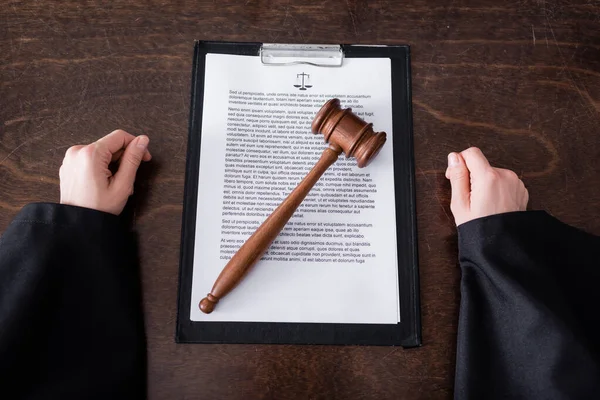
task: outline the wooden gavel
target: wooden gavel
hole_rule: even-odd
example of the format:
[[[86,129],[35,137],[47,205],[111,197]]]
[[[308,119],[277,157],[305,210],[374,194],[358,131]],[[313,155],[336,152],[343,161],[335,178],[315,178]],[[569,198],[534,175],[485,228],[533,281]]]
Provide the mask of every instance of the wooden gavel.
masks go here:
[[[379,152],[386,140],[386,132],[374,132],[371,123],[367,123],[356,115],[348,108],[341,110],[339,99],[330,99],[320,110],[316,115],[312,123],[312,130],[313,134],[322,133],[329,146],[324,151],[316,164],[301,182],[261,225],[229,261],[220,274],[213,286],[211,291],[199,304],[200,310],[205,313],[211,313],[219,300],[231,291],[243,278],[250,269],[263,255],[275,239],[315,184],[326,170],[337,160],[339,155],[344,152],[347,157],[355,157],[359,168],[366,167]]]

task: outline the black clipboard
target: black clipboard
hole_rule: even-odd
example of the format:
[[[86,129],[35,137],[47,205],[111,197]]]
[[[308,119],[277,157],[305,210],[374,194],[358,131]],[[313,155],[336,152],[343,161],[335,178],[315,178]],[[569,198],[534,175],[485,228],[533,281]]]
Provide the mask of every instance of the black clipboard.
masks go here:
[[[206,55],[210,53],[254,56],[263,58],[263,43],[231,43],[198,41],[195,45],[193,61],[190,115],[182,223],[180,270],[176,343],[224,343],[279,344],[370,345],[399,345],[405,347],[421,346],[421,330],[416,220],[411,88],[410,46],[376,46],[340,45],[341,58],[391,58],[391,71],[395,191],[398,268],[401,322],[397,324],[291,323],[261,322],[198,322],[190,320],[195,229],[204,92],[204,72]]]

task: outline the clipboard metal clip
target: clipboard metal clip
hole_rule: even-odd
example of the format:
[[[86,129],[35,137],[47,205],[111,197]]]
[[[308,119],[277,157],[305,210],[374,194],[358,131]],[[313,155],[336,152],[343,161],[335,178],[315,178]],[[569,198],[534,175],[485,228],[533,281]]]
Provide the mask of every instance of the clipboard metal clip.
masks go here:
[[[293,44],[263,44],[260,49],[259,53],[262,65],[279,66],[303,64],[324,67],[342,67],[344,59],[344,53],[340,45],[315,45]]]

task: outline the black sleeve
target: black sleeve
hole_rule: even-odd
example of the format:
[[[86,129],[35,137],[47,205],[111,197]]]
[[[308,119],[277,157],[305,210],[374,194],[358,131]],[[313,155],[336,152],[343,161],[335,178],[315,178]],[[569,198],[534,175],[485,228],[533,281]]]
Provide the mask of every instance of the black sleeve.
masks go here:
[[[532,211],[502,214],[471,221],[458,227],[460,264],[462,270],[460,315],[459,319],[455,392],[456,399],[581,399],[600,398],[600,257],[600,239],[564,224],[544,212]]]
[[[23,208],[0,239],[0,398],[11,399],[137,399],[145,397],[146,356],[139,273],[135,239],[122,225],[119,217],[93,210],[55,204],[32,204]]]

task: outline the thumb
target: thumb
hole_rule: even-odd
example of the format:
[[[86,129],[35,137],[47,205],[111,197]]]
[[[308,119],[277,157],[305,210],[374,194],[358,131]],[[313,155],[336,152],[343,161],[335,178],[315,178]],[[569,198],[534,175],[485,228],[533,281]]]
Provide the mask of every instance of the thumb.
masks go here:
[[[132,192],[137,171],[146,153],[149,142],[149,138],[143,134],[130,142],[125,149],[121,157],[118,170],[114,176],[114,183],[118,188],[120,190],[126,191],[128,195]]]
[[[470,174],[465,162],[461,155],[456,153],[450,153],[448,156],[448,167],[446,171],[446,177],[450,180],[452,193],[451,200],[451,208],[453,213],[456,214],[457,212],[468,211],[470,206]]]

